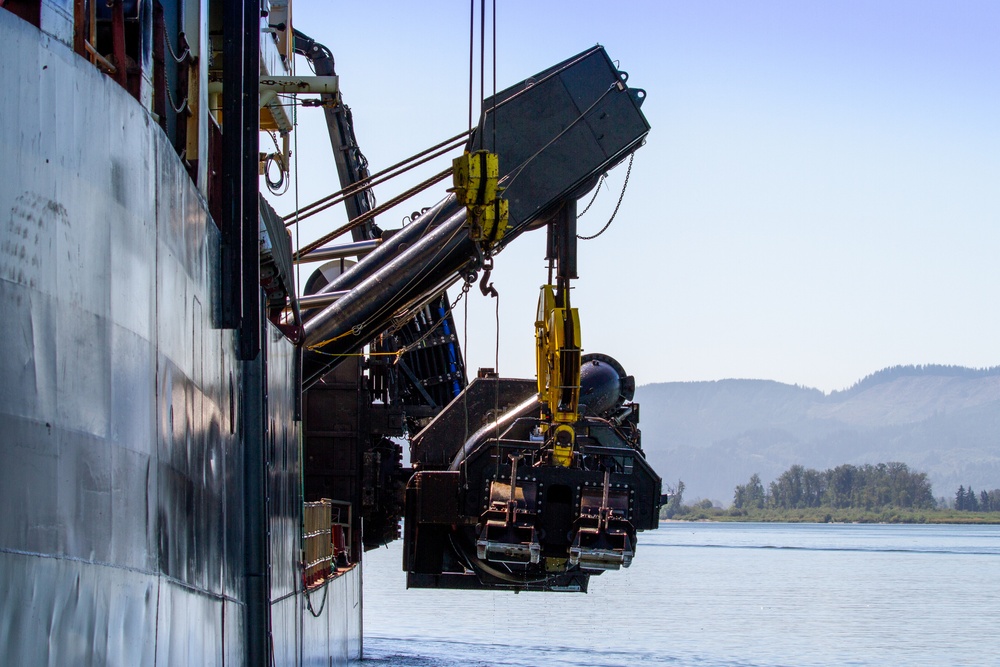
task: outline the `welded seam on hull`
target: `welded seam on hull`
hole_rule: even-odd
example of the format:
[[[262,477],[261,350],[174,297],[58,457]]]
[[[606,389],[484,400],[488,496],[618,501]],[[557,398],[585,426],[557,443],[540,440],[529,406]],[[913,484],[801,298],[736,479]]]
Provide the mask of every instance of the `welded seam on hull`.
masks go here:
[[[159,572],[99,561],[90,560],[80,557],[36,552],[4,547],[0,547],[0,554],[6,554],[80,563],[116,570],[120,570],[143,575],[150,575],[166,581],[184,589],[215,600],[232,602],[241,605],[245,603],[231,597],[210,592]]]

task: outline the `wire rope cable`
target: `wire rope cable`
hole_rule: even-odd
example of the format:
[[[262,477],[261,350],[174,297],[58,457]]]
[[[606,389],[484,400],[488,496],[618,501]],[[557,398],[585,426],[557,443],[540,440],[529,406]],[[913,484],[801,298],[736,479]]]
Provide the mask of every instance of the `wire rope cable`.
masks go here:
[[[337,204],[371,186],[383,183],[412,169],[463,145],[470,132],[467,130],[403,160],[374,174],[368,176],[342,189],[304,206],[283,217],[286,226],[290,226],[289,220],[296,219],[302,219]],[[323,205],[329,202],[329,207]]]
[[[468,126],[471,130],[473,126],[472,122],[473,114],[473,87],[474,65],[474,22],[475,0],[470,0],[469,46],[469,91]]]
[[[485,96],[485,0],[481,0],[480,3],[480,108],[481,116],[484,110]]]
[[[355,218],[349,222],[305,246],[295,255],[294,259],[298,260],[333,239],[362,225],[383,212],[392,208],[418,193],[447,178],[452,172],[452,168],[450,167],[405,191],[396,197],[365,213]]]
[[[618,86],[620,82],[615,81],[592,103],[572,121],[537,151],[527,158],[512,171],[511,180],[504,186],[506,190],[509,190],[526,167],[560,138],[574,127],[608,95]]]
[[[496,153],[496,121],[495,114],[497,99],[497,87],[496,83],[497,79],[496,75],[497,69],[497,42],[496,38],[497,34],[496,23],[496,0],[493,0],[492,7],[492,25],[493,37],[492,41],[493,55],[492,69],[493,79],[493,91],[492,99],[493,103],[492,110],[494,114],[492,125],[492,139],[491,150]]]

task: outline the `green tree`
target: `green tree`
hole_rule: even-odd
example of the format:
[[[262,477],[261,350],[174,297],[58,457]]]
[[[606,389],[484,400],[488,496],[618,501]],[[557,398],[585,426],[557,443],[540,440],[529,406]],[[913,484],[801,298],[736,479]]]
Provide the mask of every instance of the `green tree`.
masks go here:
[[[803,487],[802,501],[806,507],[818,507],[822,506],[826,492],[828,475],[813,469],[808,469],[804,471],[802,479]]]
[[[758,474],[754,473],[749,480],[746,491],[747,495],[746,501],[748,509],[763,509],[766,499],[766,494],[760,478]]]
[[[976,494],[970,486],[966,493],[965,508],[969,511],[979,511],[980,508],[978,498]]]
[[[664,512],[665,518],[669,519],[684,513],[686,508],[683,505],[683,492],[685,488],[683,481],[678,480],[676,487],[668,490],[669,499]]]
[[[867,511],[883,511],[888,508],[911,509],[932,509],[937,505],[926,473],[911,471],[905,463],[892,462],[857,466],[843,465],[823,471],[807,469],[800,465],[794,465],[769,484],[767,493],[763,494],[763,485],[759,483],[759,476],[755,475],[748,484],[737,486],[734,495],[734,508],[741,511],[764,506],[782,510],[827,507],[838,509],[861,509]],[[985,504],[987,496],[974,497],[970,501],[968,492],[962,486],[961,497],[955,500],[963,506]]]
[[[803,485],[804,469],[802,465],[794,465],[780,475],[778,479],[770,484],[770,492],[771,504],[775,507],[782,509],[791,509],[804,507]]]
[[[826,504],[834,508],[846,508],[852,506],[855,479],[857,471],[854,465],[844,464],[829,471],[826,495]]]
[[[736,485],[734,492],[734,497],[732,505],[735,510],[743,510],[747,508],[746,499],[746,485]]]
[[[1000,489],[995,489],[988,492],[988,507],[986,511],[996,512],[1000,510]]]
[[[761,509],[765,506],[766,494],[762,483],[758,473],[754,473],[746,485],[739,485],[735,488],[734,495],[733,507],[738,510],[744,510]]]

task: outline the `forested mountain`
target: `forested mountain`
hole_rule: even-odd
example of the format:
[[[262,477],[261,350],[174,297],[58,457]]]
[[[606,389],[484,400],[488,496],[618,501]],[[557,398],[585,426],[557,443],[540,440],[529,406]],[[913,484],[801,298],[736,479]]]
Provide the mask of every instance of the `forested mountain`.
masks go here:
[[[948,366],[899,366],[875,372],[844,391],[831,393],[764,380],[731,380],[652,384],[638,387],[635,400],[640,403],[644,450],[666,484],[684,480],[687,499],[708,498],[727,506],[733,499],[734,489],[756,472],[766,484],[794,464],[822,470],[840,465],[899,461],[929,476],[935,497],[951,497],[961,484],[982,490],[1000,487],[1000,367],[976,369]]]

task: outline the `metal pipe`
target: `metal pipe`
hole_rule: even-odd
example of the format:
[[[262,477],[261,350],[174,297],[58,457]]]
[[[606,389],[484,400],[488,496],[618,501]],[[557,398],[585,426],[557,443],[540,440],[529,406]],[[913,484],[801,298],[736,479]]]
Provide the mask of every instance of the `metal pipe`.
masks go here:
[[[455,216],[432,232],[424,241],[409,248],[367,276],[359,284],[345,288],[350,293],[305,323],[305,342],[308,347],[354,327],[375,322],[380,327],[384,326],[395,312],[422,296],[424,290],[438,285],[442,279],[455,273],[470,260],[475,261],[476,253],[464,228],[465,214]],[[341,283],[340,276],[329,285]]]
[[[483,425],[471,436],[467,440],[460,451],[455,456],[449,468],[453,471],[459,470],[461,463],[489,438],[504,430],[516,420],[527,417],[532,414],[539,414],[542,407],[537,395],[532,396],[506,412],[497,420]]]
[[[459,275],[463,268],[478,261],[474,243],[465,231],[465,209],[432,231],[420,242],[400,253],[386,265],[370,264],[367,271],[342,282],[350,271],[335,279],[330,285],[335,287],[359,277],[363,278],[358,284],[345,288],[349,293],[307,321],[304,326],[305,348],[322,349],[323,354],[307,353],[303,361],[305,389],[316,382],[333,364],[336,357],[355,350],[381,332],[396,312],[423,298],[449,276]],[[371,266],[381,266],[372,273]]]
[[[369,240],[317,249],[302,257],[293,262],[297,264],[338,259],[357,256],[371,251],[377,248],[382,243],[382,239]]]
[[[107,73],[116,75],[117,69],[114,64],[113,64],[97,51],[88,41],[84,41],[84,45],[88,53],[96,59],[98,63],[102,66]]]
[[[395,256],[417,243],[430,233],[431,228],[448,222],[451,217],[457,214],[464,215],[466,210],[456,202],[454,195],[449,195],[414,221],[386,240],[361,261],[350,267],[333,281],[320,289],[319,293],[349,289],[357,286],[373,272],[389,263]],[[312,253],[303,256],[307,259]]]
[[[300,308],[313,308],[327,306],[333,303],[349,293],[347,291],[339,291],[322,294],[304,295],[297,299]]]
[[[260,78],[259,85],[261,91],[272,91],[276,93],[298,93],[317,94],[321,93],[332,94],[339,92],[339,76],[279,76],[269,75]]]

